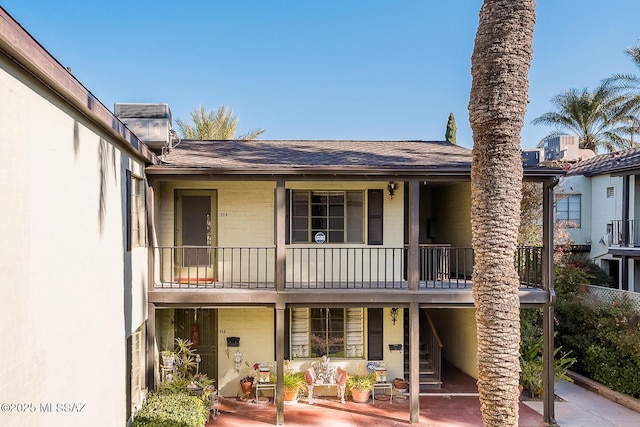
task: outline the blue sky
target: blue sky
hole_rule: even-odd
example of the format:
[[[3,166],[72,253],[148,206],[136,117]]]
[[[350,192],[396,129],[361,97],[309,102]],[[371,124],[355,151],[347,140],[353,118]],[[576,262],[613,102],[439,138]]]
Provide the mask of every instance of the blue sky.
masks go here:
[[[239,118],[239,134],[257,127],[266,129],[261,139],[399,139],[443,140],[449,113],[456,115],[458,144],[471,148],[472,140],[467,108],[471,83],[470,63],[481,0],[451,0],[446,2],[423,0],[198,0],[183,2],[129,0],[2,0],[3,7],[112,111],[114,102],[168,103],[175,119],[189,119],[189,113],[200,104],[211,110],[225,103]],[[522,134],[522,147],[534,147],[552,128],[531,125],[532,119],[553,108],[548,100],[571,87],[592,89],[603,79],[615,73],[640,73],[624,51],[639,42],[639,0],[540,0],[537,6],[537,21],[534,36],[534,57],[530,74],[530,101]]]

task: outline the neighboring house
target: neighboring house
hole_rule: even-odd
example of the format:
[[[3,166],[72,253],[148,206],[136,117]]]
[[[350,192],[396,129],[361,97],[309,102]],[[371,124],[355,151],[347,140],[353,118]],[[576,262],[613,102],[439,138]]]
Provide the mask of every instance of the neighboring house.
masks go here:
[[[477,345],[471,281],[472,266],[470,207],[471,151],[445,142],[397,141],[174,141],[167,130],[165,145],[147,147],[123,123],[137,131],[135,118],[121,113],[121,122],[0,7],[0,115],[2,119],[0,183],[3,289],[1,330],[6,346],[0,361],[2,402],[31,405],[27,412],[0,412],[0,425],[124,425],[149,388],[160,380],[159,352],[177,337],[198,338],[199,369],[214,378],[222,396],[237,396],[239,378],[252,372],[254,362],[273,362],[280,373],[287,358],[292,368],[304,368],[324,354],[350,373],[363,369],[369,360],[385,360],[389,378],[404,377],[410,379],[411,421],[418,421],[420,389],[440,386],[440,361],[445,360],[475,377]],[[524,179],[544,183],[544,248],[523,248],[513,257],[521,275],[521,306],[542,309],[545,317],[545,421],[553,420],[553,371],[552,206],[554,187],[563,170],[545,167],[525,167]],[[278,398],[277,421],[283,421],[283,400]],[[69,404],[73,412],[59,413],[59,404]]]
[[[612,277],[618,289],[636,292],[640,292],[640,178],[640,149],[634,148],[617,152],[603,154],[571,164],[566,177],[562,178],[556,193],[556,210],[558,220],[568,220],[566,230],[573,243],[574,248],[585,252]]]
[[[2,297],[0,301],[0,335],[4,341],[0,361],[0,403],[0,426],[124,426],[134,406],[142,403],[146,388],[146,346],[148,262],[145,203],[146,165],[158,162],[156,156],[130,132],[69,72],[0,7],[0,151],[2,158],[0,169],[0,262]]]

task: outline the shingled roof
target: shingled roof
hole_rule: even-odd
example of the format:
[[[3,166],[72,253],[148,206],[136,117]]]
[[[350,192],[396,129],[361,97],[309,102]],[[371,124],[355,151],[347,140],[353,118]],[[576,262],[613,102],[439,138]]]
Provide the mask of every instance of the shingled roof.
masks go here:
[[[629,149],[611,153],[601,154],[591,158],[575,163],[570,169],[567,176],[578,175],[592,176],[606,174],[620,174],[640,170],[640,148]]]
[[[399,168],[447,166],[454,167],[470,167],[471,153],[469,149],[445,142],[407,141],[300,140],[251,140],[205,141],[183,140],[164,157],[163,164],[169,166],[217,168],[255,168],[356,167]]]
[[[470,176],[472,155],[470,149],[443,141],[391,141],[369,140],[219,140],[210,141],[182,140],[161,158],[162,164],[147,168],[147,173],[154,175],[191,174],[281,174],[292,175],[296,174],[375,175],[447,175]],[[550,175],[558,172],[549,168],[539,168],[528,175]]]

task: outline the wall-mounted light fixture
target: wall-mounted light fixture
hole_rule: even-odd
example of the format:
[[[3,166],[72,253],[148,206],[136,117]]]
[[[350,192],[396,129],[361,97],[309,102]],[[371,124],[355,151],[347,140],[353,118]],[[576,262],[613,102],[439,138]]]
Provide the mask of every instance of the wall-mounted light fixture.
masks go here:
[[[394,325],[395,325],[399,314],[399,308],[397,307],[392,307],[390,313],[393,324]]]
[[[390,181],[388,184],[387,188],[391,199],[393,197],[395,193],[396,185],[394,181]]]

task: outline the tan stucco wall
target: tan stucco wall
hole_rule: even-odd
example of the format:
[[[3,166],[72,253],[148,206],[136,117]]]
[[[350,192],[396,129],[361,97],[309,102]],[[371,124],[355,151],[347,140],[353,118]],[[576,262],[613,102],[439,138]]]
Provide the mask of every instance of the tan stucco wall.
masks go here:
[[[141,169],[83,116],[77,113],[0,55],[0,116],[2,120],[0,143],[3,165],[0,169],[0,229],[0,268],[2,272],[0,307],[0,333],[5,347],[0,358],[0,394],[2,403],[32,403],[37,410],[27,413],[0,412],[0,425],[55,425],[76,426],[99,425],[123,425],[126,420],[126,337],[146,319],[146,251],[141,248],[127,254],[124,249],[124,186],[125,170],[133,165],[140,175]],[[84,404],[78,413],[56,413],[56,404]],[[40,405],[53,404],[52,413],[40,411]]]
[[[159,243],[166,246],[173,245],[174,239],[175,191],[181,189],[200,189],[217,190],[217,206],[218,246],[271,246],[275,244],[274,231],[274,200],[275,182],[247,181],[236,182],[222,181],[212,183],[197,181],[181,181],[179,182],[164,182],[156,186],[157,203],[156,207]],[[356,190],[381,189],[385,190],[384,221],[384,246],[395,246],[399,247],[403,245],[403,217],[404,209],[402,197],[402,183],[397,183],[396,194],[392,200],[386,192],[386,182],[352,182],[346,183],[324,182],[315,183],[287,182],[285,186],[289,189],[320,190]]]
[[[237,396],[239,392],[239,379],[247,375],[255,375],[253,368],[254,363],[275,361],[274,310],[269,308],[231,308],[229,309],[219,309],[218,314],[218,382],[220,393],[224,396]],[[237,350],[242,354],[242,363],[237,373],[234,366],[234,354]],[[240,337],[240,347],[227,347],[227,337]]]
[[[450,244],[454,247],[471,247],[471,194],[470,183],[466,182],[434,188],[432,194],[432,212],[435,222],[434,227],[434,243],[445,243]]]
[[[239,379],[247,375],[255,375],[252,364],[263,362],[275,362],[274,310],[270,308],[248,307],[218,309],[218,378],[216,384],[223,396],[233,397],[239,394]],[[384,332],[383,343],[384,359],[386,363],[388,378],[402,377],[404,364],[403,351],[389,351],[388,344],[403,344],[403,314],[401,309],[395,326],[391,321],[390,308],[384,308],[383,318],[384,322],[383,327]],[[163,342],[173,342],[173,309],[156,310],[156,323],[158,334],[156,338],[158,350],[163,350]],[[333,359],[332,363],[345,369],[352,374],[366,369],[366,357],[361,359]],[[310,358],[308,359],[296,359],[288,362],[288,367],[297,370],[304,370],[319,359]],[[240,337],[240,347],[227,347],[227,337]],[[242,362],[237,373],[234,364],[234,354],[237,350],[242,354]],[[319,390],[317,394],[332,393],[336,390]],[[365,318],[365,334],[366,332],[366,316]]]
[[[442,354],[443,358],[472,377],[477,378],[477,342],[476,333],[475,308],[455,308],[448,309],[434,308],[430,308],[426,310],[430,315],[433,321],[437,331],[443,343]]]

